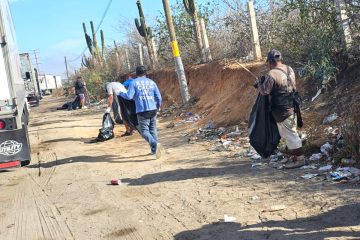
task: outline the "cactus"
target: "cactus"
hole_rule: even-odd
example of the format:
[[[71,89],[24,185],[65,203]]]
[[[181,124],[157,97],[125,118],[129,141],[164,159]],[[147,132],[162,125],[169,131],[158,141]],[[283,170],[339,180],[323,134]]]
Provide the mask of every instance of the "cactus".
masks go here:
[[[103,30],[100,30],[101,42],[101,57],[104,61],[105,46],[105,43]]]
[[[183,3],[187,13],[190,15],[193,21],[196,39],[198,50],[200,53],[201,58],[201,62],[206,62],[206,54],[203,46],[200,28],[200,25],[199,20],[197,14],[196,8],[196,4],[195,0],[183,0]]]
[[[104,41],[104,35],[102,30],[100,31],[101,37],[101,42],[102,46],[101,53],[100,52],[97,41],[96,34],[95,29],[94,31],[94,26],[92,21],[90,21],[90,25],[92,34],[92,38],[87,32],[87,31],[85,23],[83,23],[83,28],[85,36],[86,43],[90,53],[94,59],[95,59],[101,66],[104,61],[105,44]],[[85,64],[87,65],[86,61],[85,59]]]
[[[196,9],[195,0],[183,0],[184,5],[186,10],[189,15],[194,15],[196,13]]]
[[[82,66],[87,68],[90,69],[94,69],[95,65],[93,60],[94,59],[90,57],[86,57],[85,54],[82,59],[82,63],[81,64]]]
[[[156,58],[154,53],[155,49],[153,48],[152,41],[153,36],[152,35],[152,30],[151,28],[146,26],[146,22],[145,19],[140,0],[136,0],[138,1],[136,3],[138,8],[140,19],[140,21],[137,17],[135,20],[135,25],[139,33],[145,40],[147,47],[150,59],[153,69],[155,69],[155,67],[157,64]]]

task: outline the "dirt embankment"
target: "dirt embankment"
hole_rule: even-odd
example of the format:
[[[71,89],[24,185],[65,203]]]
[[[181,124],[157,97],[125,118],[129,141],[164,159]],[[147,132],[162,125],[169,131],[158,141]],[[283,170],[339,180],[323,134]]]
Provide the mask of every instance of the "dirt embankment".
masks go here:
[[[246,71],[234,61],[228,62],[223,60],[207,64],[198,65],[186,68],[186,74],[190,93],[193,98],[198,100],[194,106],[192,106],[191,111],[206,116],[207,120],[213,120],[216,125],[231,125],[248,119],[249,113],[258,93],[253,85],[255,79]],[[157,82],[164,99],[165,106],[175,103],[181,103],[181,99],[178,81],[174,69],[166,69],[154,72],[150,77]],[[256,75],[261,76],[266,70],[266,66],[262,63],[243,64],[252,72]]]

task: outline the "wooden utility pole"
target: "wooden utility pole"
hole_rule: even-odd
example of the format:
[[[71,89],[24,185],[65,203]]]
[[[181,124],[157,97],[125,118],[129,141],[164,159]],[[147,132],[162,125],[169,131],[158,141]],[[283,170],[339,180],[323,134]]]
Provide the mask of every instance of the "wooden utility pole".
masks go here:
[[[190,99],[190,94],[189,94],[187,82],[184,68],[180,54],[180,53],[177,40],[176,41],[176,36],[174,27],[170,8],[168,0],[162,0],[166,18],[169,32],[170,36],[173,55],[175,63],[176,70],[180,87],[181,94],[183,103],[187,103]]]
[[[65,63],[66,71],[67,79],[69,82],[69,77],[68,68],[67,59],[65,55],[64,60],[65,58]]]
[[[203,18],[200,18],[201,33],[202,35],[203,46],[205,53],[206,58],[206,62],[211,61],[212,61],[212,57],[209,45],[209,42],[206,29],[205,22]]]
[[[254,60],[259,60],[262,58],[261,53],[261,51],[259,39],[257,26],[255,13],[254,4],[253,0],[248,0],[248,7],[250,22],[251,31],[252,35],[252,42],[253,50]]]

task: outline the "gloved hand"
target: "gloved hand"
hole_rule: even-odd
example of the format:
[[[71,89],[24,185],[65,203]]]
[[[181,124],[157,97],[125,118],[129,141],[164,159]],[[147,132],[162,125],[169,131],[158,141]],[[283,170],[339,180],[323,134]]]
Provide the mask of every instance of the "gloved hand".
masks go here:
[[[105,112],[106,113],[110,113],[111,112],[111,108],[109,107],[108,107]]]

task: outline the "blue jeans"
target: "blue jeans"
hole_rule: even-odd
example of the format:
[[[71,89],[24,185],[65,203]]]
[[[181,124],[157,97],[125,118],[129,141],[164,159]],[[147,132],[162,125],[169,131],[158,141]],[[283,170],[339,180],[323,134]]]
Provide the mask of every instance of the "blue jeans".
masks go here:
[[[158,140],[157,133],[156,120],[156,116],[155,116],[151,118],[146,118],[142,116],[138,115],[137,114],[138,121],[138,125],[137,127],[140,133],[145,140],[149,143],[151,150],[151,152],[155,154],[156,153]]]

